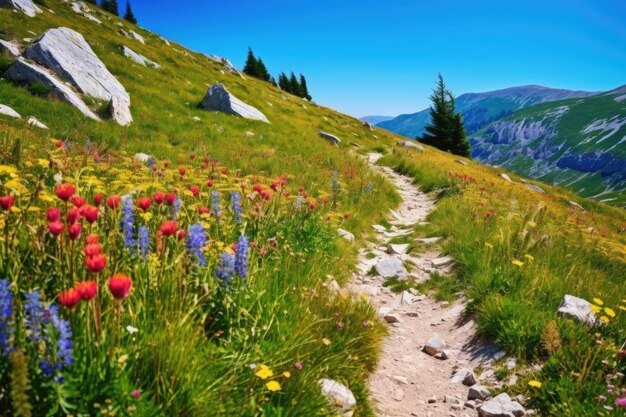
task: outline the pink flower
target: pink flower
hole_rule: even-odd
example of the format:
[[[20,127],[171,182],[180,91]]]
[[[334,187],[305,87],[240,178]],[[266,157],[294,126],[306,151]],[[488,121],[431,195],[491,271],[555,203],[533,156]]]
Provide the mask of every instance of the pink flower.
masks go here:
[[[344,323],[340,321],[340,322],[337,323],[337,327],[340,329],[343,329],[344,325]]]
[[[615,405],[622,407],[626,407],[626,397],[621,397],[623,398],[617,398],[615,401]]]
[[[131,396],[136,399],[140,397],[141,393],[141,391],[137,389],[136,389],[132,391]]]
[[[294,368],[298,370],[301,370],[303,366],[302,365],[300,362],[296,362],[294,365]]]

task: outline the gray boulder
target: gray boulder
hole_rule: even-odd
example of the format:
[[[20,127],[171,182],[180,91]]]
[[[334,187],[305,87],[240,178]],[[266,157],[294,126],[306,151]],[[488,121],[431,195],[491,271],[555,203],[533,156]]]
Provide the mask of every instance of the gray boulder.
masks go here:
[[[582,323],[586,323],[592,325],[596,322],[595,316],[591,308],[591,304],[586,300],[570,295],[565,295],[561,302],[557,312],[557,316],[570,318]]]
[[[34,117],[30,117],[27,121],[28,124],[42,129],[48,129],[48,127],[44,124]]]
[[[419,151],[423,151],[424,150],[423,146],[422,146],[418,144],[413,141],[401,141],[403,142],[398,142],[398,145],[403,147],[415,149]]]
[[[329,402],[335,409],[340,416],[347,417],[352,417],[354,413],[354,409],[357,405],[356,400],[352,392],[344,385],[334,380],[325,378],[318,381],[320,385],[322,394],[326,397]]]
[[[104,64],[96,55],[80,33],[67,28],[48,29],[41,38],[24,52],[25,56],[50,69],[66,79],[82,93],[96,99],[110,101],[115,97],[115,102],[118,106],[115,113],[117,122],[122,125],[128,124],[132,119],[130,112],[130,98],[124,87],[108,70]]]
[[[21,59],[14,63],[5,74],[7,79],[17,82],[38,83],[46,87],[51,89],[51,94],[60,100],[67,102],[76,108],[84,115],[94,120],[101,120],[96,114],[92,112],[75,91],[68,86],[57,79],[55,75],[45,68],[35,64],[32,64]]]
[[[450,381],[450,383],[456,384],[461,383],[464,385],[469,386],[476,384],[476,380],[474,375],[472,371],[468,369],[464,368],[459,368],[454,374]]]
[[[230,93],[221,83],[210,86],[200,105],[202,109],[218,111],[248,119],[262,121],[266,123],[270,123],[264,114],[257,109],[243,102]]]
[[[144,66],[150,66],[158,69],[158,68],[162,67],[159,64],[137,53],[131,49],[126,46],[122,46],[122,51],[125,56],[137,63]]]
[[[370,122],[366,121],[363,123],[363,127],[364,127],[372,131],[374,130],[374,128],[372,124]]]
[[[19,45],[14,42],[4,41],[5,40],[0,40],[0,53],[5,53],[11,55],[15,57],[19,57],[21,54],[19,47]]]
[[[20,119],[22,116],[10,107],[2,104],[0,104],[0,114],[14,118]]]
[[[132,39],[136,40],[141,43],[144,44],[145,44],[145,39],[140,35],[134,31],[133,30],[129,30],[128,33],[129,37]]]
[[[468,400],[478,400],[485,401],[490,395],[489,389],[483,385],[475,384],[469,388],[468,395]]]
[[[354,241],[355,237],[354,234],[351,233],[343,229],[339,228],[337,230],[338,235],[348,242],[350,242]]]
[[[408,272],[400,260],[396,258],[388,258],[380,260],[375,266],[375,270],[382,278],[398,277],[402,278],[407,276]]]
[[[334,145],[337,146],[340,144],[341,140],[336,136],[332,134],[326,132],[320,131],[319,136]]]
[[[91,9],[82,1],[76,1],[71,3],[71,8],[75,13],[83,15],[86,18],[99,24],[102,24],[102,21],[97,18],[90,13]]]
[[[0,8],[7,8],[19,11],[25,14],[30,17],[35,17],[37,13],[40,13],[41,11],[33,2],[32,0],[0,0]]]
[[[446,343],[441,339],[439,335],[435,333],[429,339],[425,345],[422,350],[431,356],[434,356],[447,347]]]
[[[206,57],[211,60],[222,65],[232,73],[238,75],[242,78],[243,78],[243,76],[231,62],[226,58],[215,55],[209,54],[205,54]]]
[[[531,190],[536,192],[544,194],[546,192],[542,188],[536,185],[532,184],[525,184],[526,187]]]
[[[479,417],[521,417],[525,415],[524,407],[520,404],[514,401],[506,393],[502,393],[497,396],[483,403],[479,410]]]

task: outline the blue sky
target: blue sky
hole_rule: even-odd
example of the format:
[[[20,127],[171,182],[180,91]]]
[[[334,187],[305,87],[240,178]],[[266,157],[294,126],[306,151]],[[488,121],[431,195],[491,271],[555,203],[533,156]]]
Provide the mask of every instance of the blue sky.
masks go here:
[[[243,67],[248,46],[263,59],[272,74],[291,71],[305,74],[310,91],[316,101],[355,116],[411,113],[429,106],[428,98],[438,72],[442,73],[450,89],[457,95],[527,84],[537,84],[551,87],[594,91],[611,89],[626,83],[626,0],[527,0],[523,1],[375,0],[225,0],[221,1],[183,0],[170,1],[130,0],[140,25],[195,50],[227,57],[238,67]],[[126,0],[119,0],[122,7]]]

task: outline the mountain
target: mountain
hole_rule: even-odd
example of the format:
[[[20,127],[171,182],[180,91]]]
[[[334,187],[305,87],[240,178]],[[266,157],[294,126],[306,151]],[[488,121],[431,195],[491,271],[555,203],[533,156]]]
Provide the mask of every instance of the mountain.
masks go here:
[[[370,122],[371,124],[376,125],[382,122],[389,121],[387,120],[391,120],[395,117],[391,116],[364,116],[366,117],[362,117],[358,120]]]
[[[511,116],[494,122],[470,137],[473,157],[482,162],[503,167],[522,175],[567,187],[584,196],[620,205],[626,205],[626,85],[608,92],[588,97],[556,101],[537,105],[514,112]]]
[[[516,110],[537,104],[571,98],[590,97],[598,92],[575,91],[549,88],[535,85],[527,86],[515,87],[487,92],[462,94],[455,99],[456,109],[463,114],[466,128],[469,134],[476,132],[489,123],[509,115]],[[426,109],[416,113],[401,115],[391,120],[378,123],[377,125],[383,128],[410,138],[414,138],[423,134],[425,125],[430,122],[430,109]]]

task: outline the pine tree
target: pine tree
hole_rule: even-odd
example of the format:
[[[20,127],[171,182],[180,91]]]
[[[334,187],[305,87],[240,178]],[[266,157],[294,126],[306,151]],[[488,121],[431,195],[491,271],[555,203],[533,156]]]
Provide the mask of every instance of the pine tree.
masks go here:
[[[127,0],[126,7],[126,12],[124,16],[124,19],[133,24],[137,24],[137,21],[133,13],[131,7],[130,2],[131,1]]]
[[[291,72],[289,80],[289,88],[290,88],[289,92],[294,95],[301,97],[300,85],[294,73],[292,72]]]
[[[271,76],[269,81],[274,87],[278,87],[278,85],[275,78],[272,76]]]
[[[299,86],[301,94],[301,97],[305,98],[310,101],[313,99],[309,93],[305,77],[301,74],[300,75],[300,81]]]
[[[455,154],[468,157],[470,156],[470,146],[467,140],[464,126],[461,114],[455,114],[455,109],[454,98],[451,92],[447,90],[442,76],[439,73],[437,86],[433,91],[431,98],[432,104],[430,112],[431,119],[431,123],[425,127],[426,132],[419,140],[424,143]]]
[[[290,92],[290,85],[289,80],[285,73],[281,72],[279,75],[278,80],[278,85],[280,89],[286,92]]]
[[[257,77],[262,80],[269,82],[270,80],[270,75],[267,68],[260,57],[259,57],[257,61]]]
[[[115,15],[119,15],[118,6],[117,0],[102,0],[101,6],[100,7],[104,10],[109,12]]]
[[[259,76],[258,72],[258,68],[259,68],[258,62],[254,55],[252,50],[249,47],[246,63],[243,70],[244,73],[253,77],[257,77]]]
[[[93,4],[97,6],[98,4],[97,0],[85,0],[89,3]]]

